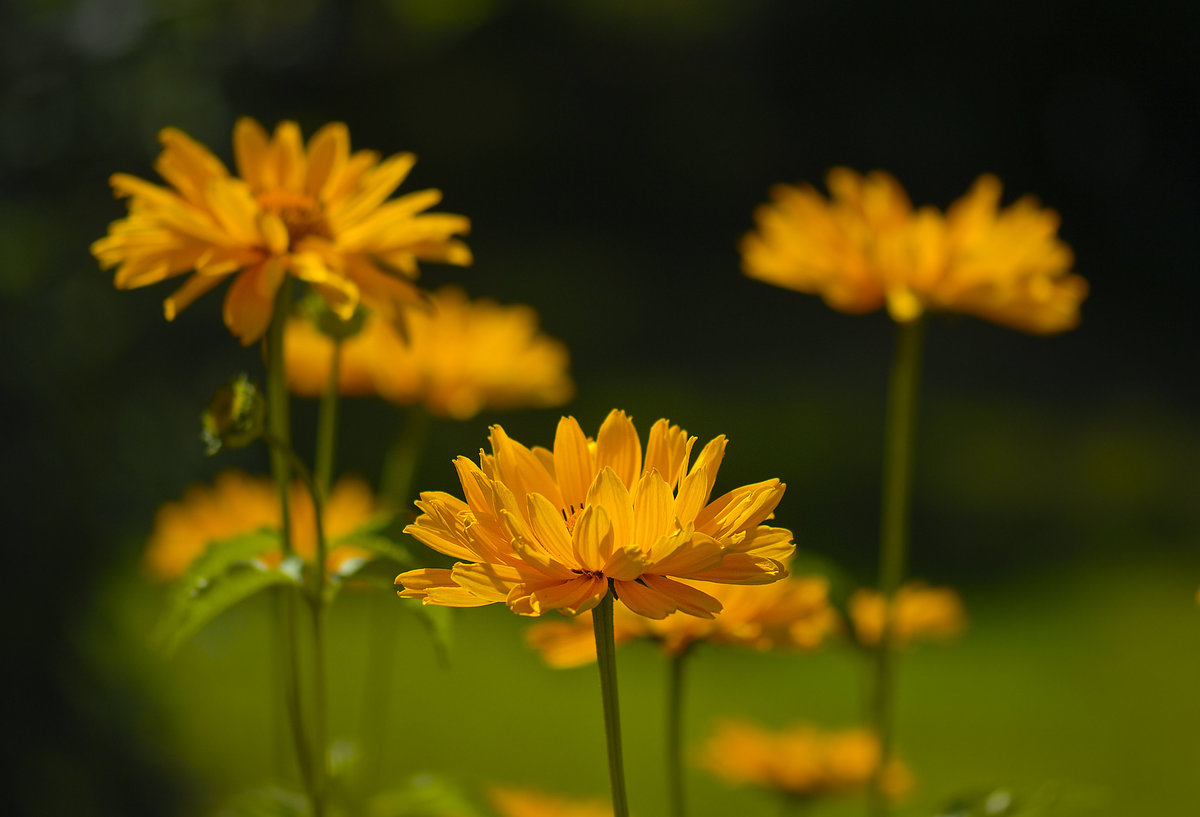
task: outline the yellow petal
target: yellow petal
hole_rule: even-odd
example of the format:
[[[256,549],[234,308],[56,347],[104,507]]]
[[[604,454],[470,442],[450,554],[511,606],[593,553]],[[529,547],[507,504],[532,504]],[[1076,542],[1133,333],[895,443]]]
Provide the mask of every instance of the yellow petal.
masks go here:
[[[535,589],[531,594],[542,611],[549,610],[560,610],[571,615],[591,609],[596,606],[608,590],[607,581],[602,578],[590,576],[580,576],[572,580]]]
[[[349,158],[349,135],[347,126],[343,123],[333,122],[322,127],[308,141],[308,170],[305,188],[305,193],[314,198],[321,198],[326,186],[335,183]]]
[[[164,313],[167,320],[172,322],[178,313],[195,301],[196,299],[222,282],[223,277],[194,275],[189,277],[185,283],[164,301]]]
[[[268,163],[269,149],[269,140],[266,132],[257,121],[249,117],[238,118],[234,128],[233,139],[235,159],[239,176],[247,182],[251,188],[257,191],[275,188],[278,183],[274,167]]]
[[[600,506],[605,510],[613,530],[613,547],[623,547],[631,542],[633,523],[632,501],[624,483],[611,467],[605,466],[596,477],[589,489],[586,499],[586,506]]]
[[[634,581],[617,581],[613,583],[619,600],[635,613],[650,619],[662,619],[676,610],[677,606],[672,598],[656,590]]]
[[[251,344],[265,333],[274,309],[274,291],[264,294],[268,282],[275,276],[268,273],[267,267],[278,263],[272,260],[244,271],[238,275],[227,294],[224,305],[224,320],[228,328],[245,345]]]
[[[640,546],[644,550],[648,551],[651,545],[675,530],[674,502],[675,498],[670,487],[657,469],[642,476],[634,490],[632,499],[634,511],[633,526],[630,543]]]
[[[495,602],[505,601],[510,591],[523,581],[520,574],[511,566],[494,564],[470,564],[458,563],[452,569],[452,577],[459,586],[469,590],[477,596]]]
[[[648,586],[671,598],[681,612],[703,618],[712,618],[723,609],[720,601],[695,587],[675,581],[660,575],[646,574],[642,579]]]
[[[599,429],[596,444],[596,462],[598,468],[612,467],[616,474],[627,488],[631,488],[641,472],[642,462],[642,454],[641,445],[635,428],[629,417],[622,411],[612,410]]]
[[[558,423],[553,450],[555,475],[565,507],[578,509],[583,507],[586,493],[595,475],[595,471],[587,439],[574,417],[563,417]]]
[[[535,493],[527,496],[527,508],[531,526],[537,539],[549,553],[561,563],[570,567],[579,567],[572,545],[570,533],[563,518],[553,504],[546,497]]]
[[[615,549],[603,568],[604,575],[615,580],[632,581],[641,576],[648,567],[648,561],[644,552],[636,546],[630,545],[623,547],[619,547]]]
[[[573,533],[573,548],[576,558],[583,569],[591,571],[600,571],[613,551],[613,530],[608,514],[602,506],[588,506],[578,517]]]

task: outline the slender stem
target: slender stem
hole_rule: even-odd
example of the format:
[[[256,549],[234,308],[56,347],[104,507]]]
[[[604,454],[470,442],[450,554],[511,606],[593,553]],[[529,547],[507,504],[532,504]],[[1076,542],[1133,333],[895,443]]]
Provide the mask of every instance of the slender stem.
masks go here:
[[[313,470],[316,486],[323,498],[328,498],[333,475],[337,424],[339,409],[339,378],[342,343],[340,338],[333,338],[330,365],[330,373],[325,390],[322,396],[318,417],[317,439]]]
[[[686,810],[683,755],[683,717],[684,667],[689,652],[687,648],[669,657],[666,709],[667,715],[666,732],[667,770],[671,817],[684,817]]]
[[[593,620],[604,712],[609,770],[614,817],[629,817],[625,785],[620,729],[613,621],[613,604],[615,592],[610,578],[608,591],[597,607],[593,609]]]
[[[399,509],[410,508],[412,480],[430,424],[430,416],[420,405],[414,405],[406,411],[400,428],[385,458],[381,480],[381,495]]]
[[[319,409],[314,471],[308,483],[312,497],[316,535],[316,555],[312,573],[312,587],[309,598],[312,623],[312,674],[314,717],[313,761],[314,775],[314,817],[323,817],[327,792],[328,768],[328,740],[327,665],[325,627],[327,568],[327,540],[324,523],[324,506],[329,494],[335,457],[336,431],[339,402],[339,374],[341,351],[341,339],[333,339],[329,376]]]
[[[267,363],[267,389],[268,411],[265,437],[277,443],[269,445],[271,471],[279,493],[282,550],[285,556],[293,555],[289,498],[292,464],[291,459],[289,405],[284,368],[284,331],[291,305],[292,291],[291,278],[285,277],[277,292],[273,312],[266,339]],[[306,790],[314,801],[313,774],[308,737],[304,722],[298,659],[297,621],[298,601],[296,594],[285,590],[280,599],[280,628],[282,632],[284,672],[284,699],[290,722],[301,779]]]
[[[884,601],[884,619],[879,643],[875,650],[871,721],[880,742],[880,760],[870,782],[869,814],[881,817],[889,812],[889,805],[882,786],[884,770],[892,754],[894,743],[894,715],[895,671],[892,638],[894,598],[905,577],[908,559],[914,446],[923,330],[923,319],[897,324],[897,340],[890,378],[886,412],[882,499],[879,589]]]

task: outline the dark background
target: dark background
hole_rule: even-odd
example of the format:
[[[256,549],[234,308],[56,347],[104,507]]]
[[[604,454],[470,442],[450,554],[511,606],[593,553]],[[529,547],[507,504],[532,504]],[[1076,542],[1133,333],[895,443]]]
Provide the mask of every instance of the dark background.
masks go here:
[[[307,135],[330,119],[347,122],[354,146],[420,156],[406,189],[441,188],[445,209],[472,217],[473,269],[426,269],[425,282],[459,281],[473,294],[536,306],[546,330],[569,344],[580,395],[568,409],[593,430],[610,407],[627,408],[643,428],[664,414],[705,439],[724,432],[733,440],[723,477],[731,485],[779,474],[790,486],[783,506],[804,548],[836,559],[865,581],[871,576],[883,391],[892,329],[885,316],[842,316],[813,299],[743,278],[735,245],[774,182],[820,182],[832,165],[892,171],[918,204],[949,205],[983,171],[1001,176],[1008,201],[1029,192],[1063,215],[1061,231],[1091,287],[1080,328],[1057,338],[1033,338],[969,319],[940,318],[930,326],[919,453],[916,573],[997,594],[1032,576],[1085,575],[1098,564],[1156,563],[1191,587],[1200,584],[1196,343],[1198,5],[1194,3],[989,2],[909,3],[438,0],[251,2],[108,0],[13,0],[0,8],[0,405],[6,407],[3,488],[10,574],[2,597],[11,690],[5,697],[18,811],[55,814],[53,795],[102,815],[168,814],[184,808],[194,781],[144,739],[154,712],[101,643],[105,600],[132,575],[156,506],[229,464],[262,468],[255,451],[206,461],[196,439],[198,410],[223,379],[261,364],[220,325],[220,297],[211,294],[168,325],[159,306],[171,286],[117,293],[86,250],[123,211],[106,184],[116,170],[152,179],[158,129],[177,125],[228,161],[235,118],[297,119]],[[346,468],[374,475],[391,432],[388,408],[353,404],[342,456]],[[421,484],[449,488],[448,457],[479,447],[492,416],[436,431]],[[548,444],[556,411],[499,417],[519,440]]]

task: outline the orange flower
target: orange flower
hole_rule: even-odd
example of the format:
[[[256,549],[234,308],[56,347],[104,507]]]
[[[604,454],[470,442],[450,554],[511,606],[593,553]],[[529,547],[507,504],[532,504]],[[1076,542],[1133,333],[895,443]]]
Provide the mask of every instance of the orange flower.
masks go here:
[[[553,449],[527,448],[509,437],[499,425],[491,427],[492,454],[481,454],[479,466],[462,456],[455,462],[466,500],[441,492],[423,493],[417,505],[423,513],[405,531],[427,546],[461,560],[451,569],[417,569],[397,576],[400,597],[422,598],[425,604],[465,607],[504,602],[516,613],[535,616],[553,608],[572,614],[593,608],[612,588],[626,607],[648,618],[661,618],[677,610],[709,618],[722,608],[719,600],[681,579],[740,584],[767,584],[787,575],[782,562],[793,552],[790,530],[765,526],[785,489],[777,478],[745,486],[708,501],[727,445],[722,435],[706,445],[689,469],[688,463],[695,438],[663,419],[653,425],[644,457],[634,425],[623,412],[613,410],[601,426],[596,439],[586,437],[574,417],[560,420]]]
[[[860,729],[826,732],[806,724],[799,724],[774,734],[748,723],[728,721],[720,725],[703,749],[700,764],[717,776],[732,783],[757,785],[792,796],[809,797],[840,794],[864,790],[880,763],[879,741],[870,731]],[[883,773],[883,790],[891,797],[898,797],[912,788],[911,776],[902,762],[892,761]]]
[[[389,318],[397,318],[402,306],[421,300],[414,284],[419,260],[465,265],[472,261],[468,248],[454,237],[467,233],[470,222],[462,216],[422,212],[441,201],[437,189],[415,192],[387,201],[416,161],[412,154],[399,154],[381,162],[379,154],[369,151],[350,152],[348,130],[342,122],[325,125],[304,145],[296,122],[280,122],[271,138],[255,120],[242,117],[234,128],[234,152],[239,176],[233,176],[209,150],[177,129],[165,128],[159,136],[164,148],[154,167],[170,187],[162,187],[122,173],[110,179],[116,195],[129,198],[129,216],[110,225],[108,235],[91,245],[103,268],[117,267],[115,286],[134,289],[193,271],[183,286],[163,302],[167,320],[228,277],[235,277],[224,303],[224,323],[246,345],[262,336],[272,316],[275,292],[288,273],[313,285],[344,318],[361,302]]]
[[[488,792],[488,797],[500,817],[612,817],[613,809],[609,804],[601,800],[573,800],[532,790],[507,787],[491,787]]]
[[[178,577],[212,543],[265,528],[279,529],[280,521],[280,499],[273,482],[266,478],[248,476],[233,469],[220,474],[212,486],[191,486],[181,500],[165,504],[159,509],[145,555],[145,565],[149,574],[157,580],[168,581]],[[365,482],[351,478],[342,478],[332,489],[324,510],[324,522],[328,539],[332,540],[353,532],[377,512],[376,502]],[[316,553],[316,529],[312,501],[307,489],[298,483],[293,485],[289,496],[293,547],[298,555],[311,559]],[[351,546],[340,546],[328,552],[326,569],[335,573],[348,559],[369,557],[369,552]],[[269,564],[279,563],[280,552],[262,553],[262,559]]]
[[[1088,292],[1085,280],[1070,273],[1074,254],[1056,235],[1060,217],[1028,196],[1000,210],[1001,183],[992,175],[981,176],[965,196],[954,203],[944,215],[929,206],[914,211],[901,185],[887,173],[875,172],[864,177],[842,167],[828,174],[829,200],[810,187],[779,185],[771,190],[772,201],[754,213],[758,228],[740,242],[745,275],[786,288],[819,295],[833,308],[850,313],[871,312],[886,304],[891,316],[900,323],[914,320],[927,310],[962,312],[1032,333],[1056,333],[1075,327],[1080,303]]]
[[[727,585],[685,582],[703,590],[721,602],[723,610],[712,619],[672,614],[661,620],[647,619],[621,606],[614,611],[614,637],[617,644],[639,638],[656,641],[668,655],[679,655],[698,642],[744,646],[760,650],[777,649],[807,650],[817,648],[837,627],[837,615],[828,602],[828,581],[819,577],[788,578],[767,586]],[[526,639],[550,666],[562,668],[579,666],[596,660],[593,627],[589,613],[570,620],[539,623],[527,629]]]
[[[339,369],[340,389],[344,394],[377,395],[400,405],[422,404],[434,416],[469,419],[484,409],[557,406],[569,400],[574,388],[567,371],[568,357],[565,345],[538,332],[536,312],[527,306],[502,306],[486,299],[470,301],[459,288],[445,287],[432,294],[428,310],[411,310],[405,317],[406,341],[392,322],[369,315],[362,331],[343,342]],[[287,375],[291,389],[304,396],[322,395],[328,378],[332,343],[308,320],[296,318],[289,321],[285,346]]]
[[[899,588],[895,597],[892,627],[892,642],[896,647],[918,639],[949,639],[958,635],[965,629],[966,617],[961,599],[953,589],[941,587],[932,588],[914,581]],[[868,646],[877,646],[882,636],[885,607],[883,598],[877,591],[864,589],[854,592],[849,603],[849,610],[859,642]]]

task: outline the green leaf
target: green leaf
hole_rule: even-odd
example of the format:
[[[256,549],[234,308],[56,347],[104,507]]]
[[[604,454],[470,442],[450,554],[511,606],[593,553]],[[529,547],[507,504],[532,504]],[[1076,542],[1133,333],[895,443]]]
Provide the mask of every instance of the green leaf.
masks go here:
[[[299,584],[291,574],[277,568],[268,568],[257,561],[242,561],[231,564],[225,572],[195,583],[187,596],[175,599],[166,612],[152,638],[166,654],[171,655],[216,617],[241,601],[269,587]]]

